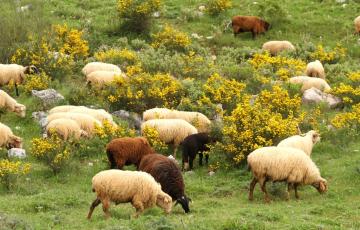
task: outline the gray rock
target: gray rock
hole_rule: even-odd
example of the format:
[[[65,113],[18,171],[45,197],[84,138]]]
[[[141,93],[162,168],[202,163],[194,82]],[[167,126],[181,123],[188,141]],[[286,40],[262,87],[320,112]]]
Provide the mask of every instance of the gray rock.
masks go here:
[[[140,130],[142,122],[142,119],[140,115],[136,113],[129,112],[124,110],[120,110],[112,113],[112,115],[113,115],[123,120],[124,120],[128,121],[129,125],[130,125],[137,130]]]
[[[339,107],[343,105],[342,100],[339,98],[333,95],[326,93],[325,93],[320,90],[316,88],[312,87],[304,92],[302,98],[302,103],[307,104],[316,103],[314,104],[325,103],[329,106],[328,107],[333,109]]]
[[[209,171],[208,175],[211,176],[212,176],[216,173],[213,171]]]
[[[41,102],[45,105],[50,105],[58,102],[65,99],[64,98],[64,97],[55,90],[53,89],[48,89],[39,91],[35,90],[32,90],[32,96],[33,96],[41,100]]]
[[[32,118],[36,120],[39,124],[42,129],[43,132],[45,132],[46,127],[48,123],[47,116],[47,114],[43,111],[36,111],[38,112],[33,112],[32,114]]]
[[[13,148],[9,150],[8,151],[8,157],[11,158],[17,158],[22,159],[26,158],[26,154],[25,149],[17,148]]]
[[[258,96],[259,95],[252,95],[250,101],[249,102],[252,107],[254,105],[256,100]]]

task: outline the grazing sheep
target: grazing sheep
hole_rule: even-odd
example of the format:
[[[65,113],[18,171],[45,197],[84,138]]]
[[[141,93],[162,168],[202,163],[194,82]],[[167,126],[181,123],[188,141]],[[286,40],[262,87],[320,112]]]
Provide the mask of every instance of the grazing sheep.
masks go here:
[[[25,105],[24,105],[17,103],[17,101],[7,94],[5,91],[1,90],[0,91],[0,108],[5,108],[13,112],[14,112],[21,117],[25,117],[26,113],[26,109]]]
[[[120,138],[114,139],[107,144],[106,149],[107,156],[110,164],[110,169],[122,169],[124,165],[128,165],[133,164],[138,168],[142,157],[148,154],[152,154],[156,152],[151,148],[151,147],[146,138],[142,137],[137,137],[133,138],[127,137]]]
[[[294,51],[295,49],[295,47],[288,41],[269,41],[265,43],[264,43],[262,47],[263,50],[269,51],[271,55],[276,55],[280,52],[286,50]]]
[[[323,79],[325,79],[325,71],[323,66],[319,60],[316,60],[316,61],[308,63],[306,67],[306,71],[305,71],[307,76],[313,77],[317,77]]]
[[[112,115],[107,112],[103,109],[92,109],[85,107],[81,107],[83,108],[79,108],[71,109],[70,112],[74,113],[78,113],[90,115],[91,116],[98,120],[98,121],[103,122],[106,120],[111,123],[114,127],[117,127],[116,123],[113,120],[113,119]]]
[[[16,95],[19,96],[18,87],[17,89],[17,84],[21,84],[24,80],[25,78],[25,74],[38,73],[39,73],[38,69],[34,66],[26,66],[26,67],[16,64],[0,64],[0,86],[6,85],[8,84],[12,81],[15,85]]]
[[[125,78],[125,75],[121,73],[112,71],[104,71],[100,70],[102,71],[96,71],[92,72],[86,76],[87,84],[90,85],[95,85],[99,87],[103,87],[105,85],[112,83],[115,79],[116,77],[120,77]]]
[[[81,137],[87,137],[88,135],[85,131],[81,129],[77,122],[71,119],[65,118],[58,118],[60,119],[51,120],[53,121],[49,122],[46,128],[47,135],[51,135],[53,129],[63,140],[67,140],[71,137],[72,137],[77,140]]]
[[[55,113],[64,112],[68,112],[74,109],[82,108],[86,108],[85,106],[81,106],[69,105],[60,105],[62,106],[57,106],[48,111],[49,115]]]
[[[254,40],[257,35],[264,33],[270,28],[270,24],[262,19],[258,17],[254,16],[235,16],[233,17],[232,18],[232,22],[231,22],[233,30],[235,37],[238,33],[245,32],[251,32]]]
[[[309,157],[311,155],[313,147],[316,143],[320,141],[320,136],[316,131],[312,130],[307,132],[304,136],[299,135],[295,135],[287,138],[281,141],[277,146],[280,147],[290,147],[299,149],[306,153]]]
[[[198,153],[199,153],[199,165],[202,166],[202,162],[203,154],[204,151],[208,151],[209,149],[206,145],[210,143],[211,139],[207,133],[198,133],[196,134],[190,135],[184,139],[184,140],[181,145],[182,145],[182,165],[185,170],[189,169],[192,170],[193,166],[193,161]],[[205,153],[205,161],[207,165],[208,163],[209,155]]]
[[[310,158],[309,156],[299,149],[287,147],[265,147],[257,149],[248,155],[247,160],[249,167],[253,175],[253,179],[250,185],[249,200],[253,200],[253,192],[256,184],[258,181],[264,194],[266,203],[270,201],[266,188],[266,182],[269,181],[275,182],[280,181],[286,181],[288,185],[288,189],[287,194],[289,199],[289,194],[291,186],[293,186],[295,190],[295,194],[296,198],[300,198],[297,192],[297,187],[300,185],[311,185],[317,189],[321,193],[327,192],[327,181],[320,176],[319,170],[315,164]]]
[[[159,139],[166,143],[173,143],[174,145],[174,156],[176,159],[176,154],[177,148],[184,139],[188,136],[192,134],[198,133],[197,129],[189,123],[181,119],[156,119],[152,120],[149,120],[145,122],[141,125],[141,132],[143,136],[143,131],[146,127],[150,127],[156,129],[159,134]]]
[[[198,132],[209,132],[210,130],[211,121],[203,114],[198,112],[181,111],[173,110],[165,108],[154,108],[152,109],[146,110],[143,114],[143,120],[146,121],[156,119],[181,119],[186,121],[193,125],[197,128]]]
[[[185,186],[183,178],[180,169],[174,160],[160,154],[150,154],[142,157],[139,167],[139,171],[144,171],[148,173],[154,177],[156,181],[160,183],[163,191],[169,195],[170,195],[174,202],[176,199],[176,204],[180,203],[183,209],[186,213],[190,212],[189,205],[189,198],[185,194]]]
[[[86,76],[91,73],[95,71],[111,71],[120,73],[122,72],[120,68],[117,66],[113,64],[106,63],[100,62],[90,62],[83,67],[82,72],[85,76]]]
[[[92,203],[87,218],[90,219],[94,209],[101,203],[102,203],[104,213],[106,218],[110,217],[109,209],[110,205],[110,202],[114,202],[115,204],[131,202],[136,209],[135,217],[137,217],[146,209],[156,205],[164,210],[167,214],[171,212],[172,206],[172,198],[161,190],[161,185],[155,181],[155,179],[149,174],[145,172],[127,171],[113,169],[99,172],[92,178],[92,189],[96,194],[97,198]]]
[[[357,17],[356,17],[354,21],[355,29],[355,33],[360,34],[360,16],[359,16]]]
[[[48,122],[52,122],[50,121],[61,118],[67,118],[73,120],[79,125],[81,129],[85,131],[90,135],[92,135],[94,132],[95,125],[101,127],[102,125],[102,123],[93,117],[89,115],[85,114],[76,113],[68,112],[60,112],[58,113],[54,113],[47,116],[47,117]]]
[[[22,148],[22,139],[19,137],[14,135],[10,128],[4,124],[2,123],[0,123],[0,147],[6,147],[7,149],[16,148]]]
[[[290,77],[289,82],[292,84],[300,84],[302,85],[301,92],[305,92],[304,91],[313,87],[318,89],[322,91],[327,91],[331,89],[331,88],[327,82],[323,79],[319,78],[315,78],[306,76],[298,76],[294,77]]]

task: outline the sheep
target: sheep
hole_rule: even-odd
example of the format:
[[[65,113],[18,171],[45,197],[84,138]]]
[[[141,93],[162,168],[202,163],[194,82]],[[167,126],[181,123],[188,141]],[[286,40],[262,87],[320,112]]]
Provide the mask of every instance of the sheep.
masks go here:
[[[306,67],[306,71],[305,71],[307,76],[313,77],[317,77],[323,79],[325,79],[325,71],[323,66],[319,60],[316,60],[316,61],[308,63]]]
[[[1,90],[0,91],[0,108],[5,108],[13,112],[14,112],[21,117],[25,117],[26,113],[26,106],[21,104],[17,103],[17,101],[7,94],[5,91]]]
[[[262,47],[263,50],[268,51],[269,51],[271,55],[275,55],[282,51],[287,50],[294,51],[295,49],[295,47],[290,43],[292,42],[286,41],[269,41],[265,43],[264,43]]]
[[[154,177],[156,181],[160,183],[163,191],[169,195],[170,195],[174,202],[176,199],[176,204],[180,203],[183,209],[186,213],[190,212],[189,203],[189,198],[185,194],[185,186],[183,178],[180,169],[174,160],[160,154],[150,154],[142,157],[139,167],[139,170],[144,171],[148,173]]]
[[[233,30],[234,35],[235,37],[238,33],[245,32],[251,32],[254,40],[257,35],[264,33],[270,28],[270,24],[262,19],[258,17],[254,16],[235,16],[233,17],[232,18],[231,23]]]
[[[298,76],[294,77],[290,77],[289,82],[292,84],[300,84],[302,85],[301,90],[301,92],[305,92],[304,91],[313,87],[314,87],[322,91],[329,91],[331,88],[327,82],[323,79],[319,78],[315,78],[307,76]]]
[[[356,34],[360,34],[360,16],[359,16],[355,18],[354,22],[355,28],[355,32]]]
[[[61,112],[57,113],[54,113],[47,116],[47,121],[50,122],[53,120],[61,118],[67,118],[73,120],[79,125],[81,129],[85,131],[90,135],[92,135],[94,131],[95,126],[101,127],[102,125],[102,123],[93,117],[89,115],[85,114],[76,113],[68,112]]]
[[[133,164],[138,168],[141,158],[146,155],[156,153],[151,147],[149,143],[146,138],[142,137],[137,137],[133,138],[127,137],[122,138],[118,138],[111,141],[106,145],[106,151],[110,166],[111,169],[122,169],[124,165],[128,165]]]
[[[87,218],[90,219],[95,208],[101,203],[102,203],[104,213],[106,218],[110,217],[109,209],[110,205],[110,202],[114,202],[115,204],[131,202],[136,210],[135,217],[137,217],[146,209],[156,205],[164,210],[166,214],[170,214],[172,207],[172,200],[170,196],[162,191],[161,186],[151,175],[145,172],[127,171],[112,169],[99,172],[92,179],[92,189],[96,194],[96,198],[92,203]]]
[[[199,165],[202,166],[202,162],[203,154],[204,151],[208,151],[209,149],[206,145],[210,143],[212,140],[207,133],[198,133],[196,134],[190,135],[184,139],[184,140],[181,145],[182,145],[182,163],[183,169],[187,170],[188,169],[192,170],[193,166],[193,161],[198,153],[199,153]],[[205,153],[205,161],[207,165],[208,163],[209,155]]]
[[[17,89],[17,84],[21,84],[24,80],[25,78],[25,74],[38,73],[39,73],[38,69],[34,66],[33,65],[24,67],[24,66],[16,64],[0,64],[0,86],[6,85],[10,83],[12,81],[15,85],[16,95],[19,96],[18,87]]]
[[[67,140],[71,137],[72,137],[76,140],[80,139],[80,137],[88,137],[88,136],[87,132],[81,129],[80,127],[74,120],[66,118],[58,118],[60,119],[51,120],[53,121],[49,122],[46,128],[46,133],[51,136],[52,132],[56,132],[63,140]]]
[[[317,189],[319,193],[323,193],[327,191],[327,181],[320,176],[319,170],[313,161],[301,150],[289,147],[276,147],[273,146],[269,147],[263,147],[256,150],[249,154],[247,158],[248,165],[253,175],[253,178],[250,184],[249,200],[253,200],[253,192],[256,184],[258,181],[265,196],[264,197],[266,202],[270,202],[266,188],[266,182],[269,181],[275,182],[280,181],[284,181],[288,183],[287,199],[289,199],[289,193],[292,185],[294,187],[296,199],[300,198],[296,189],[300,185],[311,185]]]
[[[316,131],[312,130],[307,132],[304,136],[297,135],[289,137],[281,141],[277,146],[280,147],[290,147],[299,149],[306,153],[309,157],[311,155],[313,147],[316,143],[320,141],[320,136]]]
[[[100,62],[90,62],[83,67],[82,72],[85,76],[86,76],[91,73],[95,71],[102,71],[100,70],[107,71],[111,71],[120,73],[122,72],[120,68],[117,66],[113,64],[106,63]]]
[[[112,71],[106,71],[100,70],[102,71],[94,71],[87,75],[86,77],[87,85],[95,85],[99,87],[112,83],[115,79],[116,77],[120,77],[124,78],[127,77],[123,74],[118,72]]]
[[[11,129],[6,125],[0,122],[0,147],[6,147],[7,149],[16,148],[22,148],[22,139],[19,137],[14,135]]]
[[[49,115],[55,113],[64,112],[68,112],[74,109],[82,108],[86,108],[85,106],[81,106],[69,105],[60,105],[62,106],[57,106],[48,111]]]
[[[143,120],[146,121],[154,119],[181,119],[186,121],[190,123],[196,127],[199,133],[200,132],[209,132],[210,130],[211,121],[203,114],[198,112],[181,111],[166,109],[168,108],[155,108],[147,110],[143,113]]]
[[[141,125],[141,132],[142,136],[144,134],[143,132],[146,127],[150,127],[156,129],[159,134],[159,139],[164,142],[168,144],[169,143],[173,143],[174,145],[174,156],[176,159],[176,154],[177,148],[184,139],[188,136],[192,134],[198,133],[197,129],[189,123],[181,119],[155,119],[153,120],[149,120],[145,122]]]

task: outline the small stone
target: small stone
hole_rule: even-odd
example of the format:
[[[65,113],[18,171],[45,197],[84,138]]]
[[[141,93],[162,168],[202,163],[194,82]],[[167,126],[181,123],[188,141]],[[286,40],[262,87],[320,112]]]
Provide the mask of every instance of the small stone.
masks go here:
[[[333,109],[339,107],[343,104],[341,99],[333,95],[326,93],[325,93],[320,90],[316,88],[312,87],[311,89],[306,90],[303,94],[302,98],[302,102],[305,104],[315,103],[316,104],[322,103],[322,102],[327,104],[329,108]]]
[[[94,165],[92,164],[94,163],[90,162],[89,161],[88,166],[92,167]]]
[[[156,11],[158,12],[154,12],[153,15],[155,18],[159,18],[160,16],[160,12]]]
[[[211,176],[212,176],[216,173],[213,171],[209,171],[208,175]]]
[[[198,10],[203,11],[207,10],[205,9],[207,8],[203,5],[200,5],[198,8]]]
[[[17,158],[22,159],[26,158],[26,153],[25,149],[17,148],[10,148],[12,149],[8,150],[8,157],[11,158]]]

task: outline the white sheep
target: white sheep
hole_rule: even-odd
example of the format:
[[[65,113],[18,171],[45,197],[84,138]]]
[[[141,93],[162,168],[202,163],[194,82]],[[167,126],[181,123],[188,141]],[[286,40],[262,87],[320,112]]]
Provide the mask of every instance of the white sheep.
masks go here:
[[[181,119],[152,119],[154,120],[149,120],[145,122],[141,125],[141,132],[143,136],[144,132],[144,128],[148,127],[156,129],[159,134],[159,139],[167,144],[172,143],[174,144],[174,156],[176,159],[176,154],[177,148],[184,139],[189,135],[198,133],[198,130],[192,125],[186,121]]]
[[[71,110],[81,108],[86,108],[85,106],[81,106],[69,105],[60,105],[62,106],[57,106],[48,111],[49,115],[50,114],[62,112],[69,112]]]
[[[270,147],[263,147],[256,150],[249,154],[247,158],[248,165],[253,175],[253,179],[250,184],[249,200],[253,200],[253,193],[256,183],[259,182],[262,191],[265,195],[265,201],[270,202],[266,188],[266,182],[269,181],[275,182],[282,181],[286,181],[288,185],[287,198],[289,198],[289,193],[292,185],[294,187],[296,199],[300,197],[297,192],[297,187],[300,185],[311,185],[317,189],[321,193],[327,192],[327,181],[320,176],[320,171],[310,157],[300,150],[295,148],[285,147],[276,147],[272,146]]]
[[[19,137],[14,135],[12,131],[9,127],[2,123],[0,123],[0,147],[6,147],[7,149],[16,148],[22,148],[22,139]]]
[[[355,18],[354,23],[355,27],[355,31],[358,35],[360,32],[360,16],[359,16]]]
[[[26,106],[21,104],[17,103],[17,101],[7,94],[5,91],[1,90],[0,91],[0,108],[4,108],[13,112],[14,112],[21,117],[25,117],[26,113]]]
[[[308,132],[304,135],[295,135],[287,138],[281,141],[277,146],[280,147],[290,147],[299,149],[306,153],[309,157],[311,155],[313,147],[316,143],[320,141],[320,135],[316,131],[312,130]]]
[[[323,66],[319,60],[316,60],[316,61],[308,63],[306,67],[306,68],[305,72],[307,76],[313,77],[317,77],[323,79],[325,79],[325,71]]]
[[[120,73],[122,72],[120,68],[117,66],[113,64],[106,63],[100,62],[90,62],[83,67],[82,72],[85,76],[86,76],[92,72],[97,71],[103,70],[104,71],[111,71]]]
[[[155,119],[181,119],[186,121],[190,123],[196,127],[199,133],[200,132],[206,132],[206,133],[210,132],[210,128],[211,122],[204,114],[197,112],[181,111],[173,110],[165,108],[155,108],[147,110],[143,113],[143,120],[145,121]]]
[[[81,108],[79,108],[71,109],[70,112],[75,113],[87,114],[93,117],[99,121],[101,122],[108,121],[112,126],[117,127],[117,125],[113,120],[113,119],[112,115],[103,109],[92,109],[85,107]]]
[[[93,117],[87,114],[76,113],[68,112],[60,112],[58,113],[54,113],[47,116],[47,121],[50,122],[53,120],[61,118],[66,118],[74,120],[80,127],[81,129],[85,131],[90,135],[92,135],[94,132],[95,126],[101,127],[102,125],[102,123]]]
[[[294,51],[295,49],[291,42],[287,41],[269,41],[265,43],[264,43],[262,47],[262,49],[270,52],[270,54],[275,55],[282,51],[287,50]]]
[[[122,78],[126,78],[126,76],[122,73],[111,71],[106,71],[100,70],[98,71],[94,71],[87,75],[86,76],[86,80],[88,85],[95,85],[99,87],[101,87],[105,85],[110,84],[117,78],[115,77]]]
[[[116,169],[112,169],[99,172],[92,178],[92,189],[96,194],[97,198],[92,203],[87,218],[90,219],[95,207],[102,203],[104,213],[106,218],[110,217],[109,209],[110,205],[110,202],[114,202],[115,204],[131,202],[136,209],[135,218],[146,209],[156,205],[164,210],[167,214],[171,212],[172,206],[172,198],[161,190],[161,185],[155,181],[155,179],[149,174],[145,172],[133,171],[124,171]]]
[[[76,140],[80,139],[80,137],[88,137],[88,135],[86,131],[82,130],[78,124],[78,123],[71,119],[65,118],[58,118],[60,119],[51,120],[53,121],[49,122],[46,128],[46,131],[49,136],[53,133],[51,132],[56,132],[63,140],[67,140],[71,137],[72,137]]]
[[[319,78],[315,78],[307,76],[298,76],[294,77],[290,77],[289,82],[292,84],[298,84],[302,85],[301,90],[301,92],[305,92],[304,91],[313,87],[318,89],[322,91],[329,91],[331,88],[327,82],[323,79]]]
[[[25,67],[21,65],[15,64],[0,64],[0,86],[6,85],[12,82],[15,84],[16,93],[17,97],[19,95],[17,85],[22,83],[23,82],[25,78],[25,74],[29,74],[34,72],[36,73],[40,72],[38,70],[35,66],[27,66]]]

